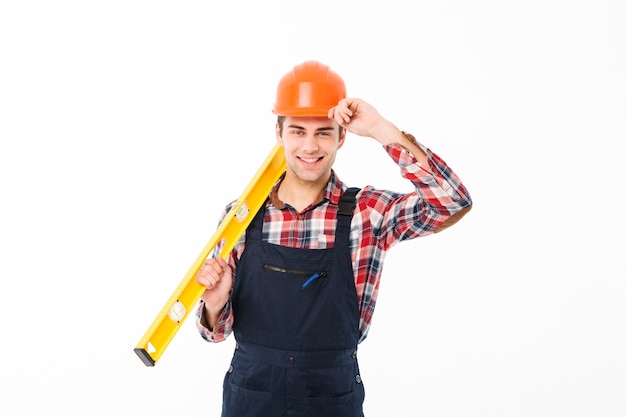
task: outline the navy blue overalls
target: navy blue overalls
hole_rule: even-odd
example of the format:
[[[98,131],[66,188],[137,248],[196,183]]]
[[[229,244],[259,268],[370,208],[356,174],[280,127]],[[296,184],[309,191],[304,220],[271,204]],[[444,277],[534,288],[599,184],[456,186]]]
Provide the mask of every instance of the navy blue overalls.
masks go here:
[[[325,249],[301,249],[280,246],[261,241],[265,205],[259,211],[246,232],[246,246],[237,267],[236,281],[232,296],[232,305],[235,319],[234,332],[237,344],[230,367],[224,380],[222,417],[276,417],[287,416],[310,417],[363,417],[364,390],[359,371],[356,353],[359,336],[359,312],[349,245],[350,224],[354,207],[354,196],[359,189],[351,189],[343,194],[339,208],[334,247]]]

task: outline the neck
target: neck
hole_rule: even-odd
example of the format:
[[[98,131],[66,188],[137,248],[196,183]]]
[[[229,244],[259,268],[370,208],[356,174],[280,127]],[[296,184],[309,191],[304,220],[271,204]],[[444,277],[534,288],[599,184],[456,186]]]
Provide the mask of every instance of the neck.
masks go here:
[[[278,198],[285,203],[293,207],[299,212],[300,212],[310,205],[318,202],[330,178],[330,174],[325,181],[313,183],[299,180],[296,176],[287,174],[278,188]]]

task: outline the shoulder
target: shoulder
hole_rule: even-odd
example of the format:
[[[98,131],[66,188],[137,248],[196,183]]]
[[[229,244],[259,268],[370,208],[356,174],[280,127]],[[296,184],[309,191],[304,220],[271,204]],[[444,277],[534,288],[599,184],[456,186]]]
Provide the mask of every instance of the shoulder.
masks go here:
[[[397,192],[383,189],[379,189],[369,185],[368,185],[359,190],[357,197],[358,206],[363,209],[370,208],[383,207],[402,197],[404,194]]]

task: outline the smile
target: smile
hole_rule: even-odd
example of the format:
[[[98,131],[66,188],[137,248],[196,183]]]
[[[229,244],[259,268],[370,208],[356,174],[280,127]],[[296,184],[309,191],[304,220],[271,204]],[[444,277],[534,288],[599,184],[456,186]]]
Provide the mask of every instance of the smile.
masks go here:
[[[306,163],[314,163],[319,161],[324,158],[323,157],[313,158],[307,158],[299,157],[297,158]]]

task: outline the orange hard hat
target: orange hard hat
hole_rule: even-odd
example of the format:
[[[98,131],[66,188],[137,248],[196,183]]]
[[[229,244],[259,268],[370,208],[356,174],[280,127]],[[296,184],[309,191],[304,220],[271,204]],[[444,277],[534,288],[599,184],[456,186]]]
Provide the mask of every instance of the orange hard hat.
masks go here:
[[[328,66],[316,61],[310,60],[298,65],[282,77],[278,84],[275,103],[273,109],[273,113],[280,116],[327,116],[328,110],[336,105],[342,99],[346,97],[346,90],[344,82],[340,76],[331,70]]]

